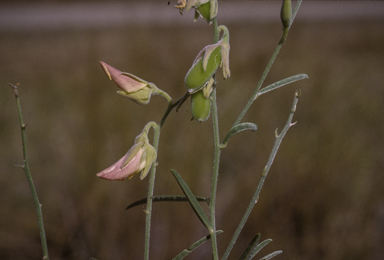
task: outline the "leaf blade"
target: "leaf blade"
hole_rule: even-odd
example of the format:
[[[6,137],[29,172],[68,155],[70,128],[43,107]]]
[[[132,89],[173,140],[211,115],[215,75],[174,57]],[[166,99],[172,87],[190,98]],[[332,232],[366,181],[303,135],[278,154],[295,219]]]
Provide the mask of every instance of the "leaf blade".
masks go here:
[[[246,260],[250,260],[251,259],[262,249],[268,244],[273,241],[271,240],[273,239],[267,239],[263,241],[254,247],[248,255],[248,258],[247,256]]]
[[[248,122],[242,123],[236,125],[231,128],[225,137],[221,145],[225,147],[230,139],[236,134],[242,131],[248,130],[255,131],[257,130],[257,125],[253,123]]]
[[[259,232],[251,241],[242,255],[239,260],[243,260],[247,259],[253,248],[257,246],[259,241],[260,241],[261,234]]]
[[[210,235],[207,235],[194,243],[187,249],[185,249],[176,256],[173,260],[180,260],[187,256],[189,254],[195,249],[201,245],[205,242],[210,239]],[[219,234],[223,232],[222,230],[218,230],[217,232],[216,230],[216,234]]]
[[[161,201],[170,202],[188,202],[188,200],[186,196],[174,195],[160,195],[152,197],[152,201],[155,202],[163,202]],[[148,203],[147,202],[147,198],[143,198],[132,203],[127,206],[126,209],[127,210],[136,206],[137,206]],[[206,198],[202,196],[195,196],[198,201],[202,202],[204,201],[208,203],[209,205],[209,198]]]
[[[197,200],[188,186],[184,181],[180,175],[173,169],[171,171],[182,190],[187,198],[188,198],[189,202],[193,209],[196,214],[205,227],[209,228],[210,233],[212,232],[213,234],[213,228],[212,230],[211,224],[207,216]]]
[[[261,260],[268,260],[282,253],[282,252],[283,251],[279,250],[277,251],[276,251],[267,255],[260,259]]]
[[[309,78],[308,75],[304,74],[298,74],[284,79],[276,82],[261,89],[257,94],[255,98],[255,99],[259,96],[266,93],[274,90],[281,87],[297,81]]]

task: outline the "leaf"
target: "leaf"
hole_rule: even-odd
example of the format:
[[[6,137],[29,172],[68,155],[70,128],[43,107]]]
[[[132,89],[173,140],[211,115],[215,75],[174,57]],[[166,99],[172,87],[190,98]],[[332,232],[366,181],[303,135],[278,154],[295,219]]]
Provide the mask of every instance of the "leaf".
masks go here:
[[[251,252],[248,255],[246,259],[246,260],[250,260],[251,259],[263,248],[273,240],[271,239],[267,239],[265,240],[259,244],[252,248]]]
[[[255,98],[255,99],[259,96],[266,93],[281,87],[283,86],[300,80],[309,78],[308,75],[304,74],[297,74],[299,75],[292,76],[279,81],[272,84],[266,87],[261,89],[257,94]]]
[[[200,205],[198,201],[180,175],[173,169],[171,171],[179,185],[183,191],[194,211],[199,218],[203,225],[209,229],[211,234],[213,230],[207,216]]]
[[[153,202],[159,202],[163,201],[172,202],[187,202],[188,200],[185,196],[173,195],[160,195],[158,196],[154,196],[152,199]],[[133,207],[147,203],[147,198],[144,198],[132,203],[126,207],[126,211],[127,210]],[[209,198],[207,198],[200,196],[195,196],[198,201],[204,201],[208,203],[209,205]]]
[[[277,251],[276,251],[267,255],[268,256],[265,256],[259,260],[268,260],[276,256],[277,255],[281,254],[282,252],[283,251],[279,250]]]
[[[241,123],[231,128],[225,137],[222,143],[222,146],[226,146],[230,138],[231,138],[236,134],[242,131],[247,130],[256,131],[257,129],[257,125],[253,123],[245,122],[246,123]]]
[[[251,252],[252,249],[257,246],[259,241],[260,241],[261,234],[259,232],[251,241],[242,255],[239,260],[242,260],[249,259],[248,257]]]
[[[194,243],[187,249],[185,249],[174,258],[172,259],[175,260],[180,260],[187,256],[189,254],[195,249],[201,245],[205,242],[210,239],[210,235],[207,235]],[[219,234],[223,232],[222,230],[218,230],[217,232],[216,230],[216,234]]]

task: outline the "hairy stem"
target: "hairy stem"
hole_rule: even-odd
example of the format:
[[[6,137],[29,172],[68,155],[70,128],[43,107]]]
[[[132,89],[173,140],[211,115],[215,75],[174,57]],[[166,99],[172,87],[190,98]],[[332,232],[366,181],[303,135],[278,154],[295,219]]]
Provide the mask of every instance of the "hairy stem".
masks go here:
[[[210,219],[211,225],[213,230],[210,230],[212,249],[213,256],[213,260],[218,260],[218,253],[216,235],[215,212],[215,208],[217,188],[218,177],[219,173],[220,153],[221,153],[219,135],[219,129],[217,109],[216,94],[216,86],[211,95],[212,120],[213,124],[214,151],[213,172],[212,174],[211,193],[209,210],[210,212]],[[214,28],[214,44],[218,41],[219,34],[216,17],[213,22]]]
[[[43,219],[41,207],[38,197],[29,168],[29,164],[28,159],[26,143],[26,126],[23,119],[22,114],[21,106],[18,89],[18,84],[14,85],[8,84],[13,88],[15,95],[17,106],[21,131],[22,146],[24,162],[22,166],[26,176],[32,195],[38,220],[39,227],[43,253],[43,259],[48,260],[49,258],[47,243],[45,232]]]
[[[152,205],[152,201],[154,190],[155,179],[156,171],[156,161],[155,161],[152,166],[150,172],[147,200],[147,205],[145,213],[146,213],[145,239],[144,252],[144,258],[145,260],[149,260],[150,235],[151,225]],[[153,146],[157,153],[158,149],[161,126],[159,125],[155,128],[154,133],[154,137]]]

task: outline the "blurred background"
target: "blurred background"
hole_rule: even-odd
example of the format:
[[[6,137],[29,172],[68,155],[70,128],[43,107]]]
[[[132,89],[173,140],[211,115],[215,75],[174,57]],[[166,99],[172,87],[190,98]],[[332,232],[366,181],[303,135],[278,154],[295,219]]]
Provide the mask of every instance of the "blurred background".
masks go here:
[[[96,178],[95,174],[117,161],[132,146],[134,139],[149,120],[159,121],[167,106],[163,98],[155,96],[147,106],[141,106],[115,94],[117,87],[107,79],[98,62],[102,61],[154,83],[177,100],[185,93],[184,78],[196,55],[206,45],[212,43],[212,28],[201,19],[194,23],[192,10],[182,16],[173,7],[177,1],[149,1],[86,1],[1,2],[0,11],[0,259],[41,259],[42,255],[38,228],[31,195],[24,172],[16,166],[23,163],[17,111],[13,91],[7,84],[20,82],[19,88],[27,134],[30,167],[42,207],[51,259],[143,259],[145,216],[141,206],[126,211],[125,206],[146,196],[148,177],[142,181],[137,177],[123,182],[110,182]],[[384,1],[304,1],[287,39],[263,86],[293,75],[306,72],[310,78],[262,96],[255,102],[243,120],[257,123],[258,132],[243,132],[232,139],[222,153],[217,204],[217,228],[225,231],[218,236],[219,251],[222,255],[254,191],[273,145],[275,128],[282,129],[289,113],[295,90],[300,88],[302,92],[294,119],[298,123],[288,131],[266,181],[259,200],[229,258],[237,260],[255,234],[262,233],[262,239],[272,238],[273,242],[260,252],[260,257],[276,250],[284,250],[276,259],[382,259],[384,252],[384,152],[383,118],[384,106]],[[281,36],[280,1],[219,1],[219,24],[225,24],[231,32],[231,77],[225,82],[218,76],[218,101],[221,137],[228,131],[256,85]],[[211,122],[190,121],[190,104],[188,100],[178,112],[172,111],[163,128],[160,141],[155,194],[183,194],[169,171],[172,167],[180,173],[196,195],[209,196],[213,153]],[[207,233],[187,203],[159,203],[154,204],[150,259],[170,259]],[[210,259],[210,243],[206,243],[185,259]]]

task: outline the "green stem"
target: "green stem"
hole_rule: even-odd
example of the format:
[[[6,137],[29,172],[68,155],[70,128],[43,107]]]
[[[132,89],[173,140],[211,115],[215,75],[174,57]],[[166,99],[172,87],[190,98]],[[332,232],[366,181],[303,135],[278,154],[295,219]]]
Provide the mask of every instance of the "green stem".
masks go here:
[[[263,73],[257,85],[255,90],[246,104],[244,108],[233,125],[232,127],[235,126],[240,123],[240,122],[243,118],[250,107],[257,97],[257,95],[267,76],[284,42],[283,40],[282,42],[283,37],[285,39],[287,35],[283,33],[282,38],[280,39],[278,44]],[[301,4],[302,0],[298,0],[296,4],[295,8],[293,12],[291,24],[287,30],[288,32],[290,28],[294,19],[295,19],[297,12]]]
[[[210,220],[212,228],[210,231],[212,248],[213,260],[218,260],[218,252],[216,236],[215,211],[216,196],[217,190],[217,185],[219,173],[220,154],[221,154],[219,135],[219,129],[217,108],[216,93],[216,86],[211,95],[212,120],[213,126],[214,148],[214,155],[213,168],[211,188],[211,192],[209,209],[210,213]],[[218,41],[219,36],[219,32],[216,19],[215,17],[213,22],[214,28],[214,44]]]
[[[219,129],[217,109],[216,94],[216,89],[214,89],[211,96],[212,100],[212,119],[213,123],[214,143],[214,153],[213,170],[212,177],[211,192],[209,209],[210,213],[210,220],[212,228],[211,239],[213,254],[213,259],[216,260],[218,259],[218,253],[216,237],[215,211],[215,207],[217,190],[217,185],[219,173],[219,167],[221,150],[220,146],[219,133]]]
[[[33,198],[35,206],[36,213],[37,215],[40,232],[40,236],[42,245],[43,255],[43,260],[47,260],[49,259],[47,243],[45,232],[43,219],[41,207],[38,197],[29,168],[29,164],[28,159],[26,143],[26,125],[24,124],[18,90],[18,84],[14,85],[8,84],[13,88],[15,95],[17,106],[21,130],[22,148],[23,152],[24,164],[20,167],[22,167],[25,173]]]
[[[149,260],[150,235],[151,225],[152,207],[154,190],[156,170],[156,166],[157,162],[152,164],[150,172],[148,188],[147,201],[147,206],[145,211],[146,215],[145,235],[144,252],[144,259]],[[167,97],[168,105],[167,109],[158,125],[154,127],[154,135],[153,146],[157,153],[158,149],[160,136],[161,128],[169,114],[172,110],[174,108],[179,104],[180,100],[172,104],[172,99],[166,93]]]
[[[147,198],[146,217],[145,239],[144,252],[144,258],[145,260],[149,260],[149,255],[150,237],[151,221],[152,205],[152,201],[154,190],[155,179],[156,171],[156,163],[158,162],[154,162],[152,166],[150,172],[148,192]],[[153,146],[157,153],[158,149],[161,127],[159,124],[154,130],[154,137]]]
[[[266,165],[263,170],[262,174],[257,187],[240,222],[223,256],[222,260],[226,260],[228,257],[237,239],[249,216],[252,210],[258,199],[265,180],[278,150],[281,143],[283,139],[289,128],[296,123],[292,123],[292,119],[294,114],[296,110],[296,105],[300,96],[300,91],[296,91],[290,114],[284,127],[281,133],[277,135],[277,128],[275,133],[276,139],[273,148]]]

